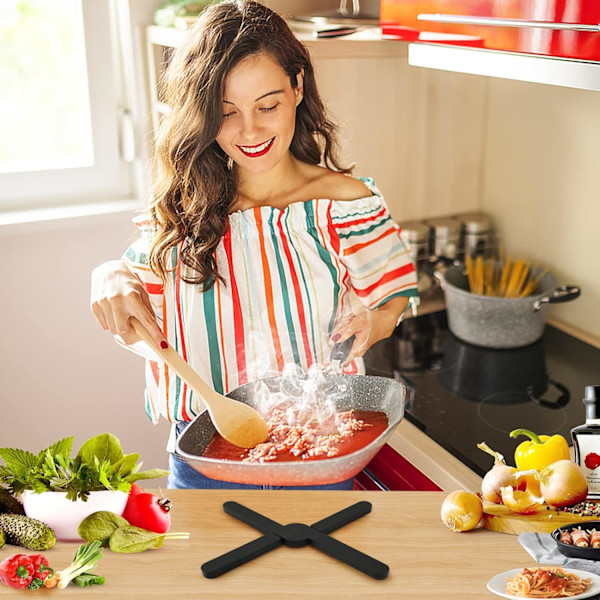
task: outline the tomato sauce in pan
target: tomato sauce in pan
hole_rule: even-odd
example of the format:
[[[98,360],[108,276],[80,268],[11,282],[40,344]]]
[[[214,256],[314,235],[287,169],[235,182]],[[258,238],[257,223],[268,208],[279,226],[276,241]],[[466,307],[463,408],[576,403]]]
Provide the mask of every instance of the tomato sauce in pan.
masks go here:
[[[296,452],[286,448],[286,444],[277,444],[278,440],[273,438],[270,434],[267,440],[252,450],[240,448],[226,441],[216,432],[203,453],[203,457],[235,461],[258,462],[273,462],[319,460],[347,455],[363,448],[378,437],[388,426],[387,416],[384,412],[351,410],[352,418],[357,420],[360,428],[340,436],[337,431],[331,432],[316,431],[317,436],[314,444],[308,443],[303,444],[302,448],[308,450],[300,452],[296,447]],[[327,453],[313,453],[315,448],[323,447],[323,443],[328,448]],[[260,458],[261,453],[267,453],[267,449],[271,451],[267,458]],[[267,418],[270,433],[272,431],[271,424]]]

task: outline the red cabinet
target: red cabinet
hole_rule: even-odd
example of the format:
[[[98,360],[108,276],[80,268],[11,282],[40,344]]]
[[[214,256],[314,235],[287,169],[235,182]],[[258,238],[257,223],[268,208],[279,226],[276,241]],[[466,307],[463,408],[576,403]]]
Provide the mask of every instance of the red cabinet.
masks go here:
[[[374,491],[442,491],[439,487],[386,443],[381,450],[365,468],[355,477],[355,489]]]
[[[593,61],[600,61],[600,33],[597,26],[600,21],[600,2],[595,0],[381,0],[380,15],[382,25],[393,24],[416,29],[422,32],[430,32],[481,37],[485,48],[490,49]],[[461,24],[447,20],[448,15],[455,18],[467,17],[472,21]],[[443,21],[431,22],[432,16]],[[420,41],[431,41],[420,35]],[[551,24],[559,27],[550,28]]]

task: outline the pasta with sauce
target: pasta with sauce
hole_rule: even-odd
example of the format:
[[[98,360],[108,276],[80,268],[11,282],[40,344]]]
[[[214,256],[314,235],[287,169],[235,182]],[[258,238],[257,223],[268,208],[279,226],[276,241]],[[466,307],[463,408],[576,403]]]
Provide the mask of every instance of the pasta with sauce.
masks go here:
[[[582,593],[591,586],[591,579],[582,579],[575,574],[571,573],[560,567],[536,568],[532,569],[524,568],[516,577],[507,580],[506,592],[517,597],[536,598],[561,598],[572,597]]]

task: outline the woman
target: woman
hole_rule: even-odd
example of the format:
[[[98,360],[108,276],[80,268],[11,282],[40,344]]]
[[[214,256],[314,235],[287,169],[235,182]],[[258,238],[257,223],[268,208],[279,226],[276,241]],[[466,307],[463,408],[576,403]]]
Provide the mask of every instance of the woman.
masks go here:
[[[225,394],[244,383],[282,372],[286,364],[294,363],[304,370],[328,361],[332,343],[356,336],[343,370],[348,373],[359,373],[362,354],[375,342],[390,335],[417,289],[414,267],[373,181],[354,178],[336,161],[334,127],[327,118],[317,90],[310,56],[279,15],[257,2],[227,1],[207,7],[174,55],[166,73],[165,98],[170,108],[157,140],[154,196],[147,216],[136,220],[142,234],[119,261],[108,261],[93,271],[91,307],[101,327],[120,337],[128,346],[139,341],[128,320],[135,315],[163,348],[167,339],[218,392]],[[146,361],[146,410],[155,423],[161,415],[177,425],[177,433],[203,409],[201,401],[161,362]],[[211,480],[171,457],[170,487],[248,487]],[[352,294],[359,299],[363,309],[347,318]],[[328,486],[337,489],[352,489],[352,480]]]

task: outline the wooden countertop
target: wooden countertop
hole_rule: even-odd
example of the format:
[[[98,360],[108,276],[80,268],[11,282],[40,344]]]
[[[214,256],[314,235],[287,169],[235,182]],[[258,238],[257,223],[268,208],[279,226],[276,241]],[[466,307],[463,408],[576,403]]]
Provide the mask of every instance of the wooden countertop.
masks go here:
[[[194,597],[211,599],[285,600],[366,598],[371,599],[436,598],[463,600],[493,597],[486,589],[487,580],[505,570],[535,564],[514,536],[481,529],[455,534],[442,525],[439,514],[445,492],[372,492],[167,490],[173,505],[171,531],[189,531],[190,540],[167,540],[161,548],[137,554],[116,554],[107,549],[94,572],[107,578],[104,585],[84,589],[71,585],[63,591],[45,590],[36,592],[36,597],[62,596],[115,599]],[[386,580],[375,580],[309,546],[298,548],[280,547],[218,578],[206,579],[199,569],[204,562],[260,536],[259,532],[223,512],[222,503],[232,499],[283,524],[294,522],[313,523],[358,501],[367,500],[374,506],[371,513],[339,529],[333,536],[389,565],[390,572]],[[52,567],[62,569],[70,563],[77,548],[77,543],[60,543],[45,553]],[[34,552],[7,545],[0,549],[0,561],[12,554]],[[15,597],[18,592],[0,584],[0,597]]]

